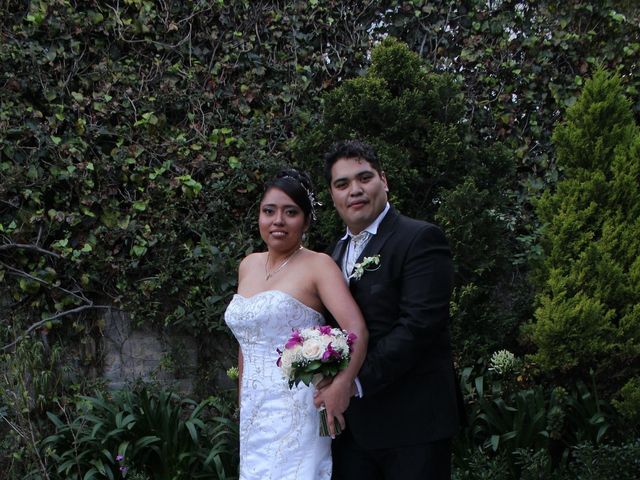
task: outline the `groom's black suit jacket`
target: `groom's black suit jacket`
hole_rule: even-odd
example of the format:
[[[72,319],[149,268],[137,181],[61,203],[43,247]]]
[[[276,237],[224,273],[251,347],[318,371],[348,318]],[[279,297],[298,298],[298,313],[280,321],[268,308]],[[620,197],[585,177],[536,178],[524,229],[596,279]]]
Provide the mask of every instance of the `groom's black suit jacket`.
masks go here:
[[[350,289],[364,316],[369,332],[369,340],[367,357],[358,376],[363,388],[363,398],[352,398],[346,414],[347,427],[358,444],[364,449],[392,448],[421,444],[454,436],[460,425],[460,404],[453,366],[449,322],[449,305],[453,282],[453,269],[450,250],[442,231],[434,225],[399,215],[392,206],[381,222],[377,234],[372,237],[357,261],[369,256],[380,255],[379,269],[365,271],[361,279],[350,279]],[[345,239],[338,242],[333,249],[332,257],[340,266],[349,240]]]

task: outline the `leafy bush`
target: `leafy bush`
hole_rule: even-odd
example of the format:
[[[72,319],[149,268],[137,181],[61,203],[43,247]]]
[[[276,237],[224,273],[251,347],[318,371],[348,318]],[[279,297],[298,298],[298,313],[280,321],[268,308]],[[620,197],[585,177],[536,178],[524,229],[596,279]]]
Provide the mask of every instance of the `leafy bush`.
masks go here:
[[[0,9],[0,34],[4,42],[0,54],[0,164],[0,311],[13,319],[0,327],[2,346],[44,325],[55,336],[63,323],[96,336],[100,326],[92,313],[101,306],[116,306],[124,309],[139,322],[179,328],[195,335],[222,330],[221,313],[235,287],[238,260],[260,244],[252,215],[265,175],[288,160],[286,145],[301,109],[317,110],[318,94],[333,84],[339,76],[351,74],[365,59],[369,33],[359,23],[375,14],[368,6],[344,2],[340,20],[350,25],[348,29],[332,28],[333,6],[286,2],[276,5],[243,1],[152,2],[140,0],[120,2],[44,0],[29,2],[4,0]],[[324,52],[327,41],[336,47]]]
[[[62,386],[64,373],[60,367],[63,352],[60,346],[49,347],[41,341],[28,338],[16,346],[15,352],[0,355],[0,470],[7,479],[26,478],[29,474],[40,475],[46,471],[45,459],[40,450],[41,437],[51,431],[51,427],[43,416],[46,410],[55,406],[63,397]]]
[[[640,377],[634,377],[627,382],[619,391],[619,397],[611,401],[623,420],[622,421],[626,423],[637,431],[640,427]]]
[[[486,348],[508,344],[524,315],[528,301],[521,301],[525,289],[511,288],[524,280],[514,268],[521,243],[515,238],[519,223],[514,209],[515,165],[510,154],[501,144],[484,142],[464,119],[464,100],[460,85],[452,76],[431,71],[426,63],[403,43],[389,36],[373,49],[371,66],[363,76],[347,80],[324,96],[324,110],[317,126],[301,133],[294,143],[295,157],[302,163],[308,159],[320,159],[335,140],[356,137],[366,141],[376,148],[389,182],[391,203],[404,214],[438,223],[444,230],[451,244],[456,268],[456,286],[453,302],[453,328],[454,342],[466,365],[486,352]],[[334,212],[323,212],[320,224],[314,233],[327,243],[338,236],[342,226]],[[321,197],[325,204],[332,204],[325,189]],[[320,163],[313,164],[318,178],[321,174]]]
[[[618,480],[634,480],[640,477],[640,442],[636,440],[619,445],[611,445],[607,444],[595,446],[589,443],[578,445],[572,449],[572,461],[567,470],[566,480],[578,479],[583,480],[600,480],[608,478],[614,478]]]
[[[510,480],[512,478],[507,461],[503,455],[488,455],[483,451],[475,449],[471,449],[461,458],[454,455],[454,465],[452,475],[452,480]]]
[[[571,447],[571,452],[566,462],[554,467],[546,450],[539,450],[521,449],[514,452],[521,472],[516,475],[510,472],[507,461],[504,455],[488,455],[480,451],[471,451],[466,459],[465,465],[454,467],[452,479],[457,480],[600,480],[608,478],[614,478],[622,480],[634,480],[640,477],[640,444],[636,440],[619,445],[603,444],[596,446],[589,443],[585,443]]]
[[[460,471],[472,472],[472,464],[486,462],[486,469],[503,468],[508,474],[507,478],[546,478],[546,474],[566,464],[572,447],[587,442],[598,445],[608,440],[608,433],[613,420],[613,409],[604,401],[598,397],[594,386],[590,389],[580,382],[570,389],[559,387],[551,388],[536,383],[529,373],[530,367],[519,359],[510,359],[508,369],[491,367],[489,372],[481,361],[477,366],[464,369],[461,376],[461,387],[467,404],[468,424],[454,442],[455,464]],[[493,362],[498,361],[504,368],[506,356],[503,351],[501,355],[494,355]]]
[[[211,398],[198,404],[188,399],[183,400],[165,391],[151,393],[146,387],[138,391],[117,391],[110,397],[100,394],[92,397],[80,396],[74,407],[65,409],[59,414],[47,413],[56,428],[55,433],[43,440],[42,447],[49,461],[50,478],[71,479],[118,478],[123,468],[134,469],[141,474],[145,473],[155,479],[227,478],[234,475],[237,463],[237,425],[229,419],[230,412],[219,399]]]
[[[529,202],[528,196],[542,191],[555,182],[558,174],[551,137],[555,127],[565,109],[576,101],[587,77],[591,76],[601,65],[621,73],[624,91],[633,100],[636,117],[640,112],[640,78],[637,74],[637,59],[640,48],[638,33],[640,10],[638,2],[623,0],[574,0],[567,2],[552,0],[522,1],[448,0],[396,0],[386,11],[386,21],[379,24],[378,29],[403,40],[437,71],[453,73],[461,78],[470,121],[480,122],[483,136],[500,139],[507,143],[520,163],[519,171],[525,182],[521,199],[525,204]],[[530,222],[536,223],[535,216],[530,216]]]
[[[567,120],[556,129],[554,136],[559,165],[563,168],[564,178],[558,182],[556,190],[545,193],[538,203],[537,210],[543,223],[541,242],[543,256],[535,266],[534,273],[538,284],[536,320],[524,330],[539,348],[533,359],[551,374],[586,377],[589,369],[594,367],[599,387],[612,394],[639,372],[637,359],[640,354],[640,199],[640,130],[634,119],[630,103],[623,95],[619,77],[600,70],[585,86],[582,96],[567,112]]]

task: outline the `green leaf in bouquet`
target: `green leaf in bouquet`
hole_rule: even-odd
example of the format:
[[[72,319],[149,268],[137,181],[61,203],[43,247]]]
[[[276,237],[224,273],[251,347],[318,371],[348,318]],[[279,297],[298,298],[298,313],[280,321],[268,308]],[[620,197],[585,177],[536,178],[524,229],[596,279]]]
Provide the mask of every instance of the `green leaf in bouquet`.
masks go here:
[[[309,363],[305,368],[305,373],[309,373],[312,374],[319,370],[322,366],[323,365],[321,361],[316,360]]]
[[[310,385],[312,379],[314,374],[311,372],[303,372],[305,373],[301,373],[298,379],[296,379],[296,386],[301,382],[308,386]]]
[[[340,370],[338,365],[334,364],[333,364],[326,367],[325,376],[330,377],[334,377],[339,371]]]

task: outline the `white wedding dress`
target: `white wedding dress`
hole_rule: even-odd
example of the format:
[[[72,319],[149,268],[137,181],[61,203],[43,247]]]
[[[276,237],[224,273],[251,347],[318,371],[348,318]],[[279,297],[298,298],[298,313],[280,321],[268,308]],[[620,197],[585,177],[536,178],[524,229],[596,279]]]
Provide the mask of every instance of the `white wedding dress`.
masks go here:
[[[247,298],[236,293],[226,311],[225,319],[239,343],[243,354],[243,372],[240,403],[240,480],[311,480],[330,479],[332,465],[330,447],[331,437],[319,437],[319,416],[313,404],[313,389],[302,384],[290,390],[277,363],[278,356],[276,349],[283,349],[293,330],[324,324],[323,316],[285,292],[274,290],[268,290]]]

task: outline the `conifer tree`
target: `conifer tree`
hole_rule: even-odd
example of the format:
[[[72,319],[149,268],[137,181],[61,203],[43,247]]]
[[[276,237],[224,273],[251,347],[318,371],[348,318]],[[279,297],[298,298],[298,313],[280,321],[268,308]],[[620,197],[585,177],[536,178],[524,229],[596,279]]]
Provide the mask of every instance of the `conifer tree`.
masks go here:
[[[302,161],[319,158],[335,140],[349,138],[359,138],[373,145],[382,161],[390,186],[390,202],[403,214],[434,222],[444,229],[453,251],[456,270],[456,285],[452,302],[452,320],[455,349],[464,365],[473,364],[479,357],[499,348],[513,348],[521,319],[529,317],[529,297],[521,299],[522,284],[513,264],[519,244],[515,238],[516,222],[513,207],[515,166],[512,155],[499,142],[487,143],[465,117],[464,100],[460,85],[452,76],[436,72],[405,44],[389,36],[373,48],[371,66],[362,76],[346,81],[323,97],[324,109],[318,126],[302,133],[296,144],[296,156]],[[327,208],[314,231],[321,239],[337,238],[343,223]],[[332,204],[325,189],[323,203]]]
[[[553,139],[557,153],[558,165],[564,175],[554,191],[543,194],[536,207],[543,226],[541,238],[543,257],[534,269],[539,288],[535,321],[526,328],[538,349],[535,358],[542,367],[561,374],[586,376],[592,368],[603,389],[613,392],[638,375],[640,347],[640,130],[635,122],[630,102],[623,94],[620,78],[600,70],[587,82],[580,98],[567,112],[566,121],[555,129]]]

